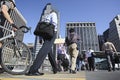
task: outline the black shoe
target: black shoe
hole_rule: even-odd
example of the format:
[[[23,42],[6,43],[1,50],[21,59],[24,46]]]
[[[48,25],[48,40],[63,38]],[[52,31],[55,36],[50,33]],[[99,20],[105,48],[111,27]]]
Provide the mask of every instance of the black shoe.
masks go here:
[[[76,74],[76,72],[77,71],[73,70],[70,69],[69,73]]]
[[[53,70],[53,74],[56,74],[57,72],[57,70]]]
[[[72,74],[76,74],[76,71],[74,70],[71,71]]]
[[[25,73],[26,76],[37,76],[44,75],[44,73],[37,72],[33,73],[27,72],[29,73]]]
[[[110,69],[109,67],[108,72],[111,72],[111,68]]]
[[[2,68],[0,68],[0,74],[3,73],[4,73],[4,69]]]

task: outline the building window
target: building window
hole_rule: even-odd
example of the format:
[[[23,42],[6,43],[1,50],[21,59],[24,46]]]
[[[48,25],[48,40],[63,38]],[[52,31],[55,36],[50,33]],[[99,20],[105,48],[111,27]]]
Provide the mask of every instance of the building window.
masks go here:
[[[66,25],[69,26],[69,24]]]
[[[82,26],[82,23],[79,25]]]
[[[86,26],[85,22],[84,25],[85,26]]]
[[[89,23],[87,23],[87,26],[89,26]]]
[[[95,23],[93,23],[93,26],[95,26]]]
[[[76,26],[75,22],[74,25],[75,26]]]
[[[92,26],[92,23],[90,23],[90,26]]]

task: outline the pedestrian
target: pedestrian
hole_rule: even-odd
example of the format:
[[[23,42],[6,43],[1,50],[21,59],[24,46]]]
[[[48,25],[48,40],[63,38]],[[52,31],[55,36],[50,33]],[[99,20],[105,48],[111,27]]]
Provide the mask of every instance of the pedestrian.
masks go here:
[[[66,52],[66,48],[65,48],[64,44],[59,44],[59,46],[57,50],[57,54],[58,52],[57,57],[59,69],[59,71],[63,71],[61,70],[65,71],[68,71],[69,63],[69,56]]]
[[[94,71],[95,69],[95,60],[93,55],[94,53],[94,49],[93,51],[90,47],[86,52],[86,58],[88,62],[90,72],[91,70]]]
[[[59,71],[62,71],[63,70],[62,65],[61,65],[63,60],[65,57],[65,52],[63,48],[63,45],[62,44],[58,44],[57,53],[57,59]]]
[[[83,54],[79,53],[78,54],[76,63],[76,67],[77,71],[81,70],[81,67],[83,63]]]
[[[42,64],[45,59],[48,53],[48,57],[52,66],[53,70],[53,73],[56,74],[57,72],[57,66],[55,58],[52,52],[53,52],[52,49],[52,47],[54,43],[56,37],[57,27],[57,23],[58,25],[57,21],[58,23],[57,18],[57,13],[53,10],[51,10],[50,14],[46,15],[44,22],[46,22],[48,25],[49,23],[54,25],[55,27],[54,34],[53,38],[48,40],[49,39],[43,38],[44,42],[43,45],[39,51],[36,58],[33,63],[28,72],[29,73],[24,74],[30,76],[31,76],[35,75],[33,76],[38,75],[44,75],[44,73],[40,73],[38,70],[42,65]]]
[[[68,51],[70,56],[71,62],[71,63],[70,67],[71,65],[70,72],[71,73],[75,74],[76,72],[75,68],[76,70],[76,61],[78,54],[79,51],[77,49],[77,42],[79,41],[79,37],[75,31],[74,27],[73,29],[72,27],[69,31],[69,33],[65,40],[66,45],[68,46]]]
[[[103,44],[102,49],[105,53],[108,65],[108,69],[109,73],[111,70],[115,71],[115,66],[114,57],[115,53],[117,56],[117,53],[115,52],[117,52],[115,47],[114,44],[107,39],[105,39],[105,43]]]
[[[1,0],[0,5],[0,26],[2,26],[3,27],[6,19],[11,25],[14,31],[16,31],[18,27],[16,26],[14,22],[10,16],[9,11],[14,9],[16,7],[15,2],[14,0]],[[2,41],[0,41],[0,65],[1,63],[1,52],[2,48],[1,50],[2,45]],[[2,30],[2,28],[0,28],[0,38],[2,38],[4,33]],[[4,72],[3,68],[0,68],[0,73]]]

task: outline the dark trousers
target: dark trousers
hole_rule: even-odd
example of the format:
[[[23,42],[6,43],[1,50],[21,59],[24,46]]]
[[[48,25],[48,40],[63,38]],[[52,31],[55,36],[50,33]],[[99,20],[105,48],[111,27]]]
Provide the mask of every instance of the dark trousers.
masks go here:
[[[33,63],[33,64],[30,68],[29,72],[32,73],[39,71],[38,70],[41,66],[47,55],[48,54],[49,59],[52,66],[53,70],[57,70],[57,66],[56,63],[55,58],[52,52],[52,47],[54,43],[56,36],[56,34],[54,34],[54,37],[50,40],[44,40],[44,43],[42,47],[39,51],[36,58]]]
[[[95,63],[94,57],[88,57],[89,70],[91,71],[92,69],[94,72],[95,67],[94,63]]]
[[[1,60],[2,62],[1,57],[1,53],[2,49],[0,47],[0,66],[1,64]]]

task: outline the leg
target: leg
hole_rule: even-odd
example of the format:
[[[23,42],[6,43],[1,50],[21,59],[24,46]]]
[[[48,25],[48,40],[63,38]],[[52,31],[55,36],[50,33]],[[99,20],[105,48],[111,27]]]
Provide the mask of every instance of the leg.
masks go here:
[[[91,66],[91,57],[88,57],[88,62],[90,72],[92,67]]]
[[[56,35],[55,33],[54,36],[51,40],[44,40],[44,43],[42,47],[39,51],[36,58],[33,63],[33,64],[30,68],[29,72],[27,73],[33,73],[38,72],[38,70],[41,66],[48,53],[50,52],[54,42]]]
[[[115,71],[115,66],[114,55],[110,55],[110,60],[112,64],[112,70]]]
[[[71,56],[72,58],[71,70],[75,71],[76,65],[76,60],[78,55],[77,44],[75,43],[71,45],[72,51],[71,55],[73,56]]]
[[[107,55],[107,59],[108,67],[108,71],[111,71],[112,63],[111,65],[110,55]]]
[[[56,74],[58,70],[57,67],[56,61],[55,58],[54,59],[52,52],[52,48],[51,50],[48,54],[49,60],[51,64],[53,69],[53,73]]]

